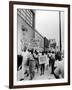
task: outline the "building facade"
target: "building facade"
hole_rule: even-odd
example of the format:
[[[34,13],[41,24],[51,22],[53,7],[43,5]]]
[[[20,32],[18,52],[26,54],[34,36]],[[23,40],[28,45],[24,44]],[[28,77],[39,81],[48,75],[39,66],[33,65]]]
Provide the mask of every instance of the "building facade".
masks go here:
[[[43,51],[44,49],[44,38],[39,32],[35,30],[35,39],[37,40],[38,44],[38,49],[39,51]]]
[[[23,47],[28,47],[31,39],[35,37],[34,25],[35,15],[33,11],[29,9],[17,9],[17,45],[18,51],[17,49],[18,54],[21,54],[21,51],[25,48]]]
[[[47,51],[48,51],[50,42],[49,41],[45,36],[44,39],[44,50]]]
[[[44,37],[36,30],[35,29],[35,22],[34,24],[35,20],[35,12],[33,10],[27,9],[17,9],[17,45],[18,51],[17,49],[18,54],[22,54],[21,53],[24,48],[24,47],[36,49],[40,51],[44,50]]]

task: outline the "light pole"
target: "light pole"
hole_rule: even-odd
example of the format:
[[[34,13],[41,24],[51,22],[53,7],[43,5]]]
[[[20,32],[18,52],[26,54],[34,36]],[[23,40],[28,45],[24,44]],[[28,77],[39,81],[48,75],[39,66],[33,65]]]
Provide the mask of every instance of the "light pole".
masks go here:
[[[60,52],[62,48],[61,41],[61,12],[59,10],[59,32],[60,44]]]

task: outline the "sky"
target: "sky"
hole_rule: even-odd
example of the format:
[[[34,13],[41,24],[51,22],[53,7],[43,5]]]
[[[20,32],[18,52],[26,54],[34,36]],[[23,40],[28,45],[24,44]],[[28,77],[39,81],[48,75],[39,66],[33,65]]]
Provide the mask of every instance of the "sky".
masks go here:
[[[56,39],[57,45],[59,45],[59,11],[46,11],[40,10],[36,10],[35,17],[35,25],[36,31],[37,29],[40,34],[48,39]],[[64,40],[63,36],[64,38],[64,20],[63,15],[64,17],[64,12],[61,12],[61,27],[62,39],[62,43]]]

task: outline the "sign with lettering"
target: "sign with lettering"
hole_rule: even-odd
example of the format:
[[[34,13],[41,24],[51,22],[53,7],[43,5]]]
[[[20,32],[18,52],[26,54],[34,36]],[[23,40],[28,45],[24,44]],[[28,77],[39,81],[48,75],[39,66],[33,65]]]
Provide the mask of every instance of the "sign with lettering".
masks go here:
[[[35,48],[33,47],[39,47],[39,40],[33,39],[31,39],[30,43],[30,47],[31,47]]]
[[[39,56],[39,64],[42,64],[47,63],[47,57],[45,56]]]

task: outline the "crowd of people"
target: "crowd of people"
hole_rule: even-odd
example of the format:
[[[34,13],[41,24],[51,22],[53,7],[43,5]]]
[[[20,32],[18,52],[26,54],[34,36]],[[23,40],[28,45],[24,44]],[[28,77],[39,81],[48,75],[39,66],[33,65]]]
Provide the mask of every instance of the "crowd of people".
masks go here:
[[[36,73],[40,73],[40,75],[44,75],[45,71],[46,71],[50,68],[48,67],[51,67],[51,73],[49,73],[54,75],[56,79],[63,78],[64,78],[64,62],[63,58],[64,58],[62,53],[59,51],[57,51],[57,52],[53,50],[52,51],[48,50],[50,51],[36,51],[38,50],[24,48],[24,51],[23,49],[21,56],[22,54],[23,59],[22,57],[22,63],[18,68],[19,71],[21,68],[22,72],[22,78],[21,76],[20,80],[24,80],[26,75],[26,77],[31,77],[28,79],[32,80],[34,78],[35,74]],[[45,56],[46,58],[47,63],[46,61],[46,63],[40,63],[39,61],[39,57],[42,57],[40,56]]]

